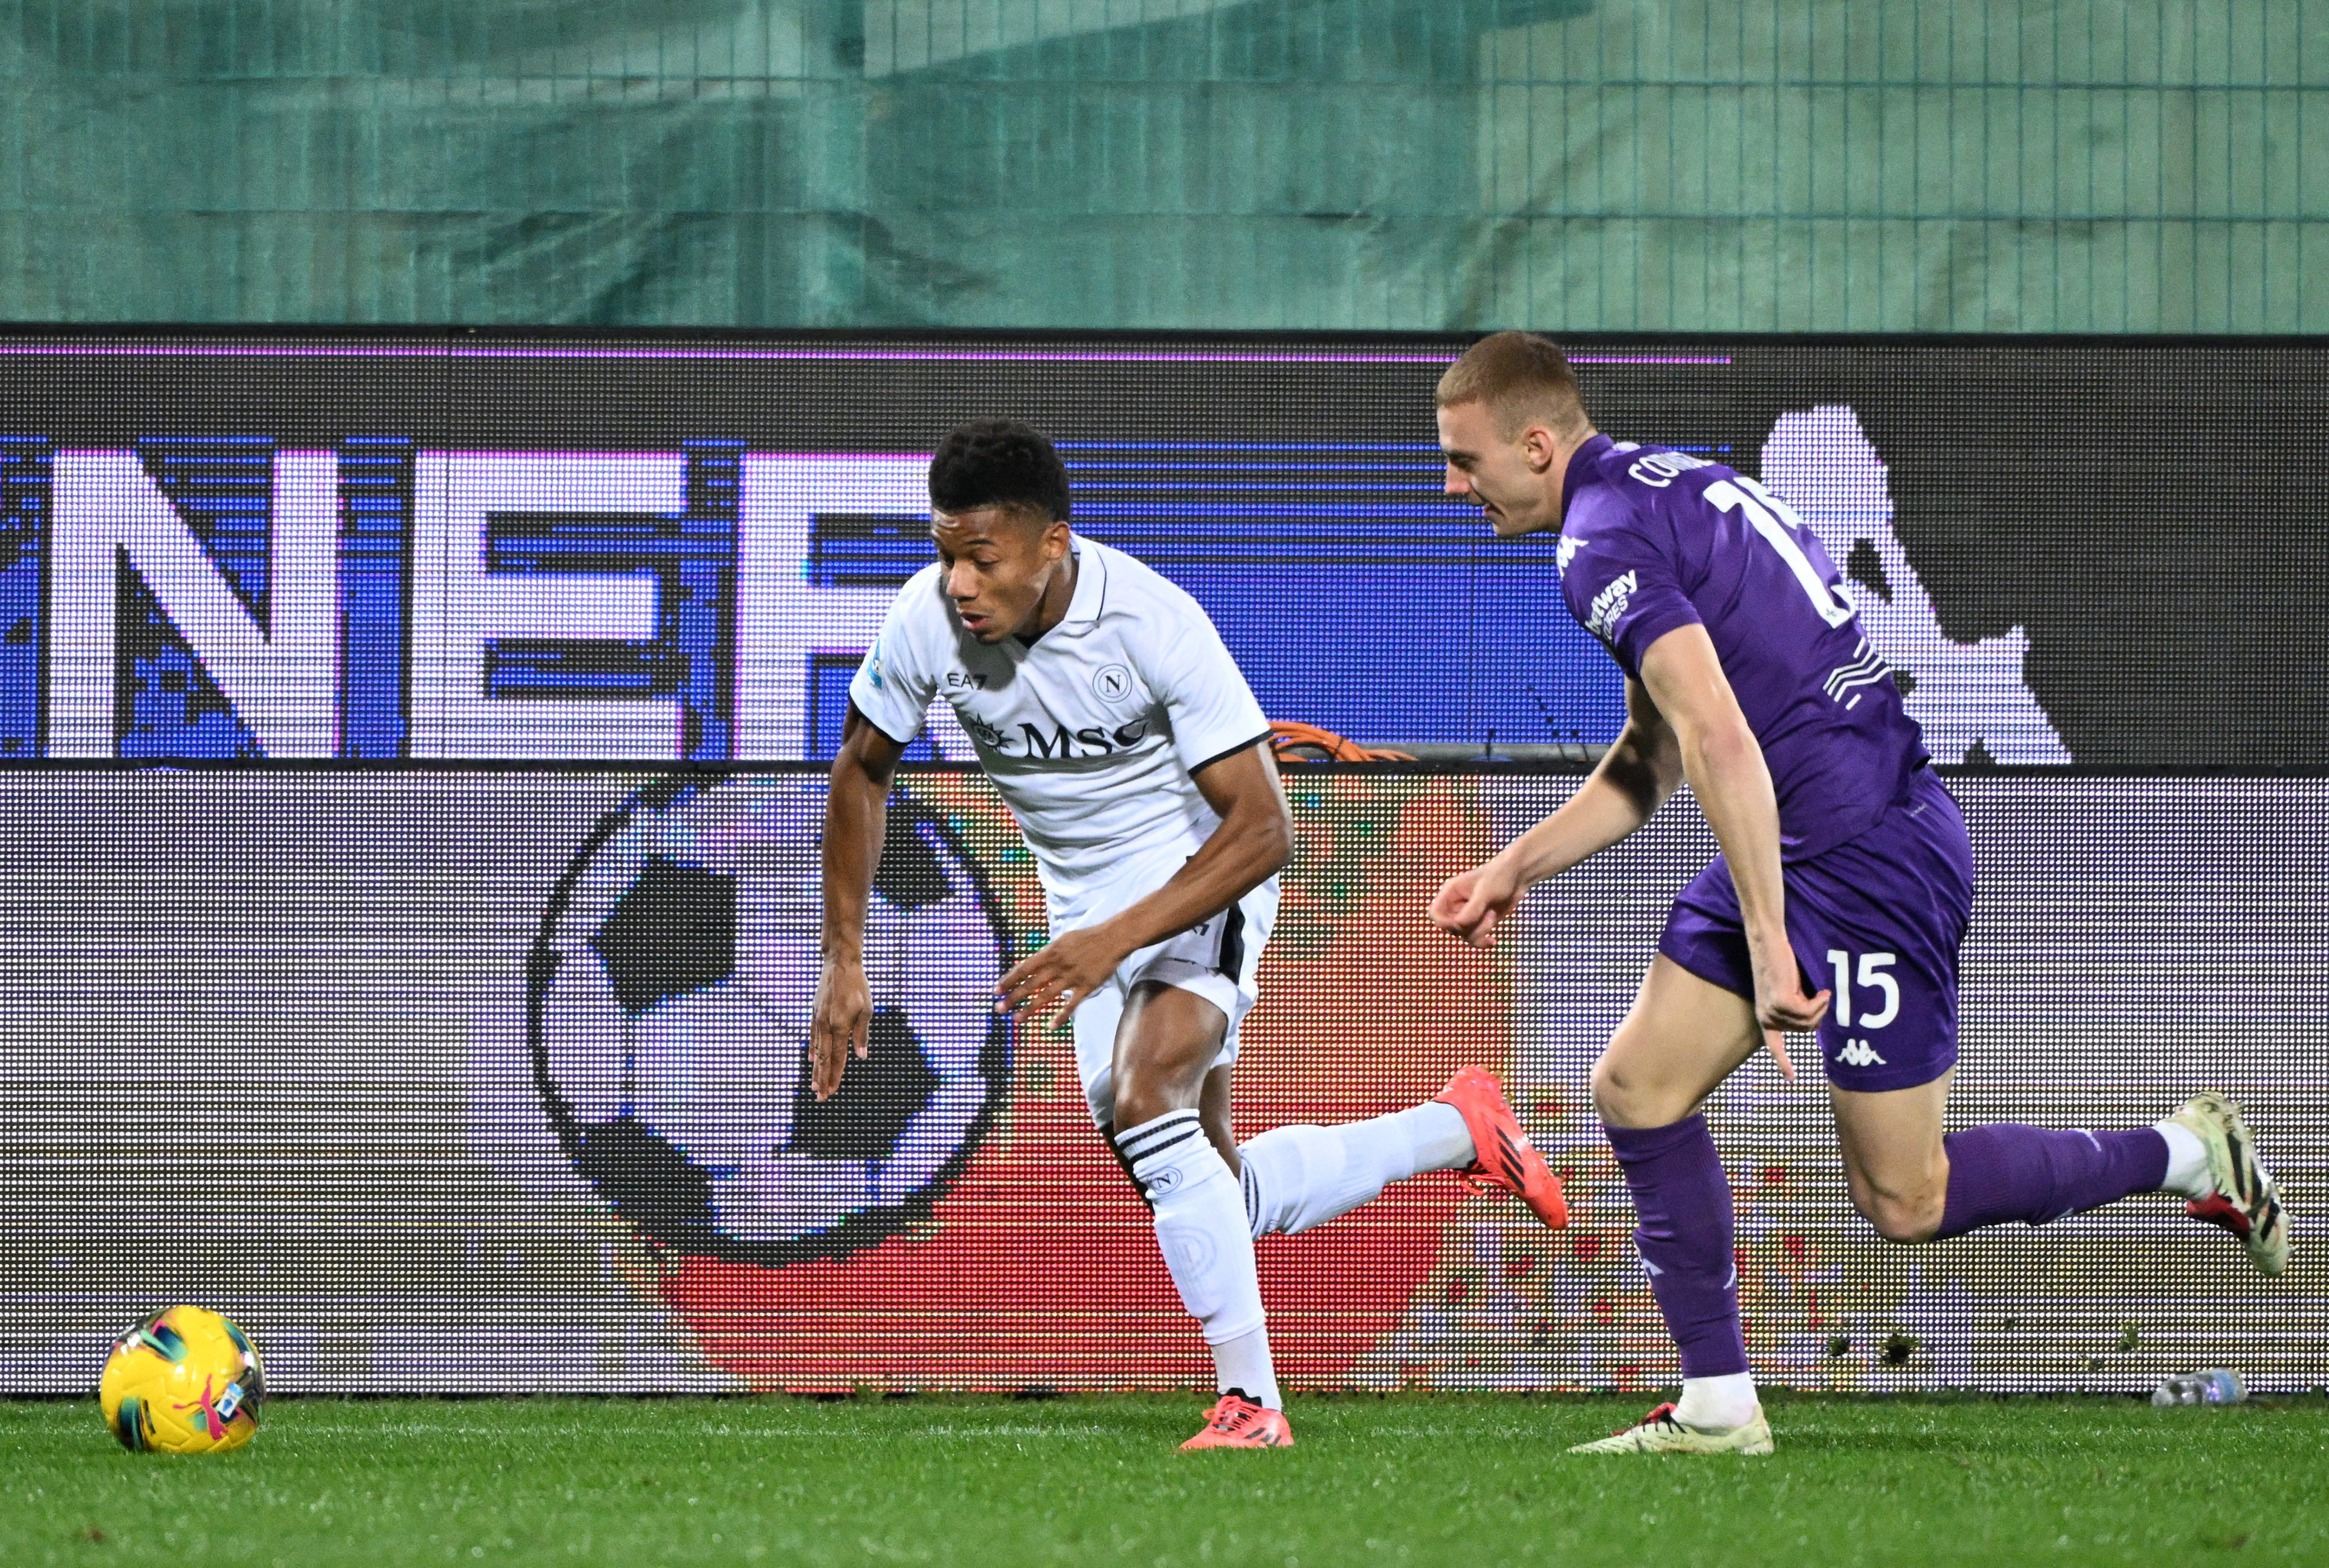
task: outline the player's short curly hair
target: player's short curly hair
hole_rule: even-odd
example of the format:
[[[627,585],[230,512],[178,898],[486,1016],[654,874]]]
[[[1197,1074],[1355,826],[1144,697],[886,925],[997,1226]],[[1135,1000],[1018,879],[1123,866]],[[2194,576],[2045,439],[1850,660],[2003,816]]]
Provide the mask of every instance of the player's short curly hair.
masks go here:
[[[1047,521],[1064,521],[1070,517],[1070,486],[1065,466],[1050,439],[1032,427],[1014,419],[982,419],[957,427],[942,440],[929,467],[929,488],[935,509],[952,514],[995,505],[1031,512]]]

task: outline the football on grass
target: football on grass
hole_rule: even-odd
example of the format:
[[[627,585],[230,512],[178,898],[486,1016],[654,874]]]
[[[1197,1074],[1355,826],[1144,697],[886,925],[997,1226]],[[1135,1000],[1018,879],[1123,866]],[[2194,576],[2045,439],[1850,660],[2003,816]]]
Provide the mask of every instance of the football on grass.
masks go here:
[[[246,1336],[223,1316],[198,1306],[178,1305],[137,1324],[118,1339],[102,1371],[99,1385],[100,1408],[108,1428],[124,1446],[135,1451],[195,1453],[231,1451],[248,1443],[256,1431],[263,1391],[263,1375],[258,1353]]]

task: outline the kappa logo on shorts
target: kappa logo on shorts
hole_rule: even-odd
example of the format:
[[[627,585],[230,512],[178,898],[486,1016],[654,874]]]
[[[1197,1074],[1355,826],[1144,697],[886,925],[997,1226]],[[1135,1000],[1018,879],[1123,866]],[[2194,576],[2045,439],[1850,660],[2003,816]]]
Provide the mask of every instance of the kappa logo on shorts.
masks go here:
[[[1112,702],[1121,700],[1129,695],[1132,690],[1132,677],[1127,668],[1119,664],[1108,664],[1093,672],[1092,688],[1102,699]]]
[[[1837,1062],[1855,1067],[1889,1065],[1884,1057],[1878,1054],[1864,1038],[1852,1038],[1835,1054]]]

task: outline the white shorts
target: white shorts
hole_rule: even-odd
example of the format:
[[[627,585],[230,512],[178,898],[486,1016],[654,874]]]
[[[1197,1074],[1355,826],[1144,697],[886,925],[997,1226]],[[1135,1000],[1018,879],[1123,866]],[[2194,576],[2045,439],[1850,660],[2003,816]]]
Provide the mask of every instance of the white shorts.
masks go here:
[[[1261,953],[1274,925],[1280,893],[1275,877],[1252,888],[1231,908],[1177,935],[1133,953],[1072,1016],[1078,1072],[1096,1123],[1108,1129],[1114,1120],[1113,1061],[1117,1034],[1131,988],[1143,981],[1156,981],[1199,995],[1221,1009],[1228,1022],[1216,1066],[1232,1065],[1238,1054],[1240,1025],[1257,1000],[1256,979]],[[1089,902],[1072,921],[1053,918],[1051,937],[1108,917],[1160,887],[1182,861],[1175,859],[1159,874],[1128,876]]]

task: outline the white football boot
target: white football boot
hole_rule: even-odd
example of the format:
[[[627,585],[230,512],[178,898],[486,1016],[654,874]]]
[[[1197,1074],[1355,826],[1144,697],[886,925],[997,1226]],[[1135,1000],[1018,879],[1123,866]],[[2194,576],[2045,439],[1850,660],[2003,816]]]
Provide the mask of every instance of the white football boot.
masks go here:
[[[1657,1406],[1637,1423],[1604,1439],[1574,1445],[1568,1451],[1573,1453],[1731,1453],[1753,1456],[1770,1455],[1774,1451],[1773,1437],[1767,1420],[1759,1411],[1751,1422],[1731,1428],[1698,1428],[1682,1422],[1674,1416],[1675,1405],[1670,1402]]]
[[[2280,1275],[2287,1266],[2290,1246],[2277,1182],[2257,1158],[2252,1136],[2236,1103],[2226,1095],[2211,1092],[2193,1095],[2170,1121],[2195,1134],[2205,1149],[2214,1195],[2186,1203],[2188,1215],[2225,1229],[2240,1238],[2261,1274]]]

